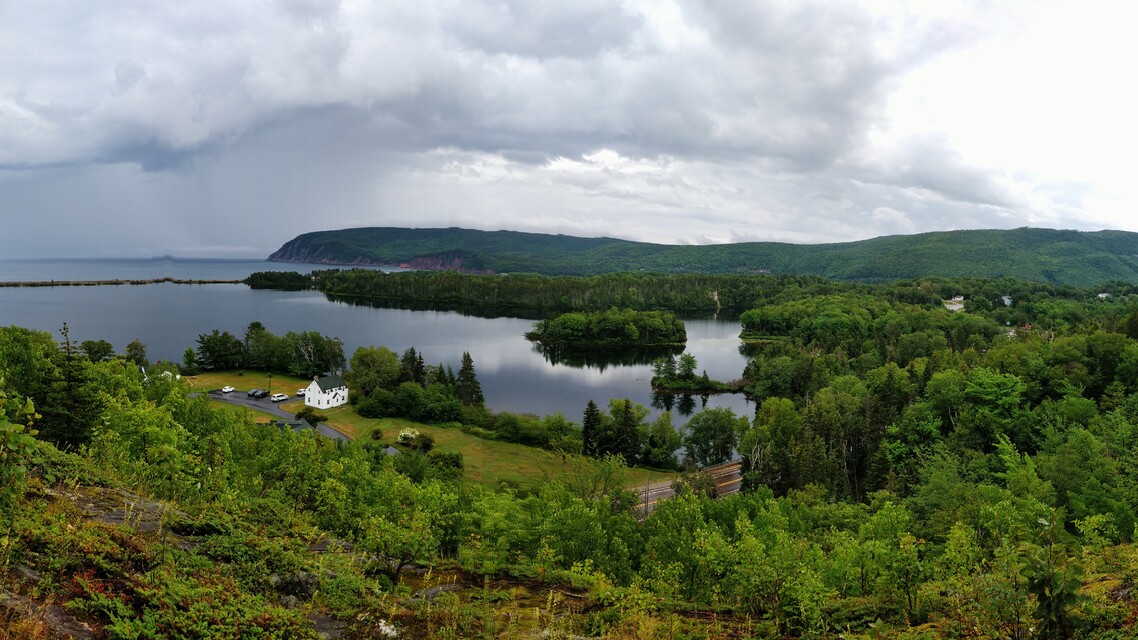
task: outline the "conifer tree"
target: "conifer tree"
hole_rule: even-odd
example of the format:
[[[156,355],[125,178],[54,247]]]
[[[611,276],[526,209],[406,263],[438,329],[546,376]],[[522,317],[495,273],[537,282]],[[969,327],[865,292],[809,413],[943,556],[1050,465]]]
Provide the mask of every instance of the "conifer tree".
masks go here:
[[[426,386],[426,367],[422,354],[418,353],[414,347],[410,347],[404,351],[400,361],[401,366],[400,377],[400,382],[414,382],[422,386]]]
[[[482,406],[484,402],[483,393],[475,372],[473,361],[469,353],[464,351],[460,369],[457,378],[455,389],[459,401],[468,406]]]
[[[644,418],[647,414],[647,409],[639,405],[634,404],[630,399],[626,398],[622,400],[614,400],[610,401],[611,427],[611,432],[605,434],[598,448],[603,455],[616,454],[623,457],[626,464],[631,465],[638,462],[642,449],[643,434],[641,428]]]
[[[592,457],[598,457],[597,440],[601,423],[601,417],[599,409],[594,401],[590,400],[585,408],[582,425],[582,429],[583,451],[585,455]]]
[[[80,356],[76,344],[70,340],[68,327],[65,322],[60,332],[63,338],[58,353],[58,376],[52,383],[42,410],[41,435],[61,448],[73,450],[89,442],[92,428],[101,409],[99,402],[87,385],[89,362]]]

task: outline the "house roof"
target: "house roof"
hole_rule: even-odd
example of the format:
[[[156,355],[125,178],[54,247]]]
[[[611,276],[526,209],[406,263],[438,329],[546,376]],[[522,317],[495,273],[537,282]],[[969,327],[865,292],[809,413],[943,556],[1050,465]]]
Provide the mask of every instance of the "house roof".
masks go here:
[[[347,386],[345,381],[342,377],[336,376],[326,376],[315,380],[318,386],[322,392],[326,392],[338,388]]]
[[[300,432],[306,429],[312,429],[313,427],[307,420],[302,419],[300,420],[278,420],[273,423],[277,428],[290,428],[294,431]]]

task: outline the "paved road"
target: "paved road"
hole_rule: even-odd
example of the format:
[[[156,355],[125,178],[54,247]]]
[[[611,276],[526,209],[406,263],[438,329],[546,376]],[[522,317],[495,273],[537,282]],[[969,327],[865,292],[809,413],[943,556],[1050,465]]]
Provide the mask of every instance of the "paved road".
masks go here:
[[[207,395],[213,400],[246,407],[290,420],[294,419],[295,413],[284,410],[278,403],[271,402],[267,397],[258,399],[248,397],[244,391],[236,391],[226,394],[218,390],[210,390]],[[345,441],[351,440],[348,436],[323,423],[316,423],[315,428],[319,434],[336,440]]]
[[[709,469],[708,472],[712,473],[714,479],[716,483],[717,496],[722,497],[736,493],[740,490],[742,481],[741,466],[741,462],[737,461]]]
[[[706,474],[710,474],[716,485],[716,497],[722,497],[738,492],[741,486],[742,477],[740,461],[735,461],[702,470]],[[674,497],[672,482],[665,480],[638,486],[634,488],[639,498],[639,509],[645,517],[652,512],[659,501]]]

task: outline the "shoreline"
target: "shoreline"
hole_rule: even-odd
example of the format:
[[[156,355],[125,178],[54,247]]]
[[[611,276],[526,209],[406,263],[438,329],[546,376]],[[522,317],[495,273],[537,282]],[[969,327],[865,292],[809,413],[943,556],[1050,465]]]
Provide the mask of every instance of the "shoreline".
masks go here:
[[[119,279],[97,280],[59,280],[37,281],[0,281],[0,287],[54,287],[79,286],[145,285],[166,283],[179,284],[242,284],[245,280],[199,279],[176,279],[168,276],[159,278],[145,279]]]

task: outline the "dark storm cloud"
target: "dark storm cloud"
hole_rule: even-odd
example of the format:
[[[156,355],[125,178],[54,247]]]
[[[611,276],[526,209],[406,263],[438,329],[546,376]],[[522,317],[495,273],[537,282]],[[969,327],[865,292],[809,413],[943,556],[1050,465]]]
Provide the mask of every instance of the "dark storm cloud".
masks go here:
[[[336,104],[369,109],[379,119],[389,117],[420,134],[424,148],[445,145],[493,151],[577,155],[604,145],[635,156],[666,154],[697,158],[776,158],[794,166],[827,166],[859,142],[869,122],[877,117],[890,80],[911,61],[883,57],[875,43],[880,36],[871,17],[857,6],[831,3],[680,3],[682,33],[677,36],[645,27],[646,16],[630,13],[617,3],[594,0],[576,3],[501,1],[425,4],[416,12],[385,6],[363,15],[350,15],[338,2],[287,0],[251,11],[228,5],[142,14],[111,3],[104,9],[87,8],[95,25],[115,22],[109,33],[93,30],[77,34],[95,54],[92,71],[106,80],[84,82],[90,94],[30,106],[28,114],[61,134],[98,125],[107,132],[90,141],[89,159],[169,166],[176,151],[193,152],[233,140],[266,119],[286,117],[295,109]],[[98,46],[120,31],[130,44],[118,59],[99,59]],[[81,148],[59,150],[60,154],[83,155]]]
[[[647,36],[632,40],[636,20],[626,19],[622,38],[608,37],[609,30],[595,31],[598,4],[574,9],[576,18],[557,23],[558,38],[543,35],[550,20],[515,29],[509,21],[473,19],[483,11],[516,19],[517,5],[498,3],[491,10],[482,5],[447,20],[497,37],[459,38],[464,48],[444,58],[411,94],[394,96],[387,106],[400,119],[464,148],[511,152],[545,150],[547,156],[577,155],[603,145],[628,154],[726,158],[768,157],[797,166],[825,166],[858,142],[868,122],[876,116],[889,79],[905,65],[877,54],[872,20],[854,8],[830,9],[830,5],[759,5],[740,15],[693,5],[684,6],[688,43],[664,43]]]
[[[96,235],[109,247],[133,238],[147,253],[179,253],[178,245],[267,252],[302,231],[370,224],[512,228],[683,242],[722,241],[737,238],[826,241],[967,225],[1022,226],[1031,198],[1054,199],[1046,193],[1010,190],[1007,176],[970,165],[942,139],[920,136],[883,145],[870,138],[883,128],[888,98],[909,71],[983,34],[982,19],[930,19],[876,14],[853,2],[795,2],[460,0],[362,3],[316,0],[140,5],[124,0],[82,3],[48,0],[42,3],[0,3],[0,214],[29,216],[28,238],[81,214],[102,221],[59,252],[70,252]],[[1075,219],[1079,204],[1070,201],[1054,215]]]

